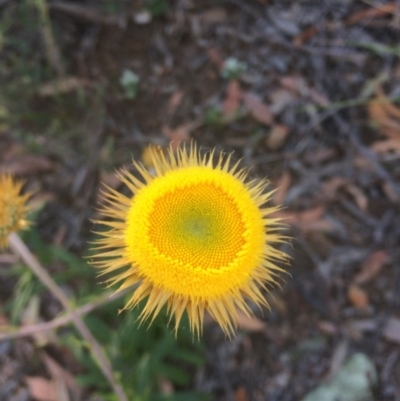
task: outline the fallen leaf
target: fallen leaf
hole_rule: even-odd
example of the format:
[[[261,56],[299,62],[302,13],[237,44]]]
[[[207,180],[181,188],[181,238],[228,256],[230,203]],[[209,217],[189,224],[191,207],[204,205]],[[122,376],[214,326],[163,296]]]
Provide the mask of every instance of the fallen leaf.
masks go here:
[[[237,311],[238,319],[238,326],[248,331],[253,332],[258,332],[262,331],[266,328],[266,324],[262,321],[254,316],[250,316],[246,315],[243,311],[239,310]]]
[[[38,91],[39,96],[47,97],[59,94],[63,94],[71,92],[84,87],[92,86],[93,84],[89,80],[81,78],[75,77],[68,77],[64,78],[61,78],[47,83],[41,87]]]
[[[3,326],[7,326],[9,325],[9,321],[6,315],[2,314],[0,314],[0,327]]]
[[[269,99],[270,97],[269,111],[274,115],[276,115],[280,113],[297,99],[297,95],[290,91],[285,89],[278,89],[270,94]]]
[[[39,173],[46,173],[50,172],[54,170],[54,164],[48,159],[42,156],[8,154],[4,159],[3,163],[0,166],[0,173],[10,173],[10,174],[23,176],[28,175],[33,175]]]
[[[169,141],[174,143],[173,146],[174,147],[178,146],[180,142],[186,142],[190,140],[190,133],[187,124],[174,128],[164,127],[162,131],[164,135]]]
[[[235,401],[249,401],[249,398],[246,390],[244,386],[239,386],[235,391]]]
[[[303,77],[299,76],[285,76],[281,78],[280,79],[280,83],[282,87],[295,93],[298,94],[305,95],[308,90],[307,82],[306,81]]]
[[[302,46],[305,42],[309,40],[317,34],[319,30],[318,31],[318,26],[314,25],[309,27],[293,38],[292,43],[297,47],[298,47]]]
[[[245,104],[252,115],[256,120],[266,125],[271,125],[274,119],[272,114],[268,106],[263,103],[259,97],[253,94],[247,92],[243,94],[243,99]]]
[[[310,98],[314,103],[315,104],[322,107],[326,107],[330,104],[329,99],[326,98],[326,96],[319,92],[314,88],[309,88],[309,96]]]
[[[306,29],[298,34],[292,41],[293,44],[298,47],[302,46],[304,43],[308,41],[317,34],[322,31],[324,32],[337,30],[343,25],[335,21],[332,22],[328,21],[329,22],[324,21],[324,22],[318,24],[318,26],[314,25]]]
[[[235,116],[240,106],[241,101],[242,97],[242,94],[238,80],[231,80],[228,85],[224,102],[223,101],[222,111],[225,118],[228,121],[232,120]]]
[[[393,187],[391,184],[386,181],[385,181],[381,183],[381,187],[383,191],[389,200],[394,203],[398,202],[399,198],[397,192]]]
[[[101,169],[100,174],[100,182],[108,187],[113,189],[117,189],[121,184],[121,180],[120,179],[115,173],[116,172],[109,172]]]
[[[59,383],[64,383],[68,388],[74,396],[73,399],[80,399],[81,390],[77,383],[75,378],[72,374],[59,364],[45,352],[41,352],[41,357],[48,371],[53,379]]]
[[[356,12],[346,20],[346,25],[355,24],[364,20],[365,19],[371,19],[375,18],[389,14],[395,14],[398,9],[398,5],[395,1],[391,3],[385,4],[377,6],[373,6],[373,7]]]
[[[360,210],[364,211],[365,212],[367,210],[368,206],[368,199],[366,195],[364,193],[359,187],[355,185],[350,183],[346,183],[345,185],[345,189],[353,198]]]
[[[266,144],[269,149],[274,151],[280,149],[284,144],[289,133],[289,128],[285,125],[281,124],[277,124],[275,125],[274,125],[269,134],[266,140]]]
[[[31,397],[39,401],[58,401],[55,382],[45,379],[41,377],[35,376],[27,376],[26,380]]]
[[[338,329],[336,325],[334,323],[327,321],[319,321],[317,325],[319,330],[325,334],[331,335],[335,335],[338,333]]]
[[[395,14],[398,8],[396,2],[390,3],[362,10],[355,13],[346,20],[345,25],[352,25],[367,19],[369,20],[389,14]],[[299,47],[309,40],[321,31],[334,31],[343,27],[342,23],[329,22],[325,22],[317,26],[314,25],[308,28],[307,28],[295,37],[292,42],[295,46]]]
[[[400,108],[396,107],[388,97],[385,94],[380,86],[376,86],[376,97],[375,101],[370,102],[368,106],[368,111],[370,119],[377,127],[380,133],[390,139],[396,140],[396,139],[400,141]],[[376,146],[376,152],[382,147],[382,152],[389,151],[390,145],[381,144],[381,142],[377,142],[372,146]]]
[[[400,344],[400,319],[392,317],[388,321],[383,331],[383,334],[386,339],[397,343]]]
[[[322,188],[323,186],[323,191],[326,197],[330,199],[333,199],[338,189],[342,187],[348,183],[348,180],[342,177],[335,177],[323,183]]]
[[[308,97],[316,104],[325,107],[329,105],[329,101],[324,95],[319,92],[314,88],[310,87],[307,82],[306,79],[300,76],[286,76],[280,79],[281,84],[284,88],[289,90],[304,97]]]
[[[356,199],[356,195],[360,197],[359,201],[362,207],[366,207],[367,199],[361,199],[362,196],[366,197],[362,192],[360,195],[360,191],[356,186],[356,188],[351,184],[348,179],[341,177],[335,177],[325,182],[324,182],[322,186],[324,195],[327,199],[331,200],[335,199],[337,193],[339,189],[344,188],[342,189],[348,190],[348,193]],[[355,199],[357,204],[357,200]]]
[[[224,66],[224,59],[223,59],[215,48],[209,48],[207,53],[210,60],[219,70],[222,70]]]
[[[399,140],[400,136],[400,120],[388,119],[386,121],[382,122],[379,126],[379,132],[383,135],[388,138],[391,138]]]
[[[299,223],[311,223],[316,221],[320,219],[325,212],[325,207],[323,206],[319,206],[312,209],[310,209],[300,212],[296,213],[296,217]]]
[[[29,206],[32,210],[37,210],[41,209],[44,205],[55,200],[56,198],[55,194],[52,192],[39,191],[41,192],[35,192],[32,196],[28,202]]]
[[[283,204],[286,197],[288,191],[291,185],[292,180],[290,172],[286,171],[285,171],[279,179],[275,186],[276,186],[277,189],[273,195],[272,200],[273,204],[278,205],[279,205]]]
[[[383,104],[388,114],[393,117],[399,120],[400,120],[400,108],[395,106],[392,102],[385,94],[380,86],[378,86],[376,91],[379,97],[385,100]]]
[[[393,151],[400,152],[400,137],[399,135],[399,139],[390,139],[383,141],[378,141],[373,143],[370,148],[374,151],[378,153],[387,153]]]
[[[374,252],[366,259],[362,265],[361,271],[358,273],[354,279],[354,282],[359,285],[367,283],[378,275],[387,261],[388,257],[386,250],[380,250]]]
[[[358,285],[353,284],[349,286],[348,293],[348,298],[351,304],[358,309],[363,310],[364,310],[368,307],[369,303],[368,296],[365,290],[359,287]]]
[[[201,22],[211,24],[215,24],[224,22],[228,17],[228,15],[225,9],[223,8],[219,8],[215,7],[217,8],[210,9],[199,14],[199,18]]]
[[[184,95],[184,92],[179,90],[176,90],[171,96],[168,101],[167,114],[170,116],[174,114],[181,103]]]
[[[159,377],[157,381],[158,386],[160,391],[162,395],[170,396],[170,395],[174,394],[174,386],[172,382],[164,377]]]
[[[387,119],[387,113],[383,102],[375,101],[373,101],[368,104],[368,112],[370,119],[374,121],[375,122],[381,122]]]

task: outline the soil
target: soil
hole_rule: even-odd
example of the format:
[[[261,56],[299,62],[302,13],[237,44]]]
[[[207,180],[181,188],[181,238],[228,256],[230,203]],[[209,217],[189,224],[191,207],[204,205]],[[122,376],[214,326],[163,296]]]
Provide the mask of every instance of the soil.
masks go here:
[[[44,241],[56,241],[79,255],[85,250],[92,226],[89,219],[94,217],[100,182],[105,180],[113,185],[111,169],[129,165],[132,156],[140,160],[149,143],[167,147],[171,140],[186,142],[193,138],[205,150],[215,147],[235,155],[254,177],[268,177],[272,187],[279,188],[272,202],[284,205],[291,245],[282,246],[292,257],[287,273],[268,297],[271,310],[254,309],[259,324],[244,321],[235,338],[229,341],[212,321],[207,323],[204,334],[207,362],[196,374],[194,387],[221,401],[297,400],[338,372],[347,357],[359,351],[370,357],[380,377],[373,387],[374,400],[400,401],[400,311],[400,123],[399,2],[343,0],[317,1],[238,0],[197,2],[190,0],[170,1],[160,17],[143,13],[144,2],[118,1],[111,20],[106,9],[93,0],[79,3],[93,14],[76,13],[61,5],[76,2],[48,2],[51,22],[67,75],[80,79],[77,90],[69,90],[60,97],[35,95],[29,106],[33,112],[57,115],[63,125],[71,128],[70,135],[61,136],[40,133],[42,122],[21,121],[21,126],[30,129],[36,145],[41,143],[35,161],[23,159],[20,151],[26,144],[11,130],[0,134],[2,166],[18,159],[17,172],[42,194],[50,196],[48,207],[40,212],[37,224]],[[42,366],[29,366],[30,340],[17,340],[23,343],[0,342],[0,401],[31,400],[22,383],[24,374],[41,371]],[[127,99],[119,81],[124,70],[132,70],[140,79],[135,99]],[[228,79],[221,77],[225,62],[229,57],[245,64],[245,71]],[[39,35],[31,44],[41,53],[39,63],[50,63]],[[11,296],[10,281],[0,276],[1,299]],[[12,390],[1,384],[4,377],[14,377]],[[14,4],[8,0],[0,2],[3,13]]]

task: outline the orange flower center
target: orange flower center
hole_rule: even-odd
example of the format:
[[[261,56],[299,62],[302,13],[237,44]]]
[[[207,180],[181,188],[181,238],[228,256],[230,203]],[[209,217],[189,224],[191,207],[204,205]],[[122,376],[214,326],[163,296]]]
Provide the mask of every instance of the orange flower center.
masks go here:
[[[149,238],[154,247],[161,253],[170,257],[178,262],[205,269],[211,268],[216,269],[226,266],[235,259],[245,242],[243,235],[245,228],[236,204],[224,191],[212,184],[202,183],[203,184],[185,187],[164,194],[155,201],[153,210],[148,220],[155,223],[149,228]]]

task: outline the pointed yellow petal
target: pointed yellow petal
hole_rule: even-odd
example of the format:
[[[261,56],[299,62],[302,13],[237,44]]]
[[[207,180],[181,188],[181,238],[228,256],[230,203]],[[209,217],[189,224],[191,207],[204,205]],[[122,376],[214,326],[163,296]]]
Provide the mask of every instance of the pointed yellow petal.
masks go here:
[[[238,320],[237,309],[250,316],[251,310],[244,300],[248,299],[258,305],[268,307],[264,294],[273,284],[277,285],[277,275],[282,271],[281,262],[287,262],[287,255],[272,245],[287,242],[287,238],[279,233],[281,226],[281,218],[268,217],[280,207],[265,207],[274,191],[267,191],[268,181],[255,179],[247,180],[248,170],[239,168],[239,160],[231,167],[232,154],[226,155],[219,153],[215,164],[215,149],[202,155],[193,141],[187,147],[179,145],[176,150],[171,146],[165,153],[154,147],[151,154],[155,172],[154,176],[147,171],[141,163],[132,162],[141,179],[124,170],[118,173],[119,178],[133,192],[130,198],[109,187],[104,195],[103,220],[96,222],[106,227],[108,231],[97,233],[102,237],[95,242],[95,253],[92,264],[106,277],[109,285],[118,284],[120,290],[137,284],[125,308],[135,307],[141,300],[146,299],[146,303],[140,315],[140,321],[148,320],[152,322],[166,304],[170,318],[175,317],[175,333],[179,326],[183,313],[187,312],[191,331],[201,336],[205,309],[209,311],[229,337],[233,334]]]

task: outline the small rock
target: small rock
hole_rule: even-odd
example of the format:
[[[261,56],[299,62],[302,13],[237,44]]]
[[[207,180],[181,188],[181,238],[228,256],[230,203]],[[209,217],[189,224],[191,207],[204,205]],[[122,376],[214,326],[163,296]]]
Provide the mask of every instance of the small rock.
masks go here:
[[[150,23],[152,19],[152,14],[147,10],[143,10],[133,15],[134,22],[139,25],[144,25]]]
[[[321,385],[304,397],[301,401],[372,401],[373,397],[371,392],[371,388],[377,381],[377,374],[376,369],[373,363],[365,354],[359,353],[353,355],[338,373],[334,379],[330,383]]]

